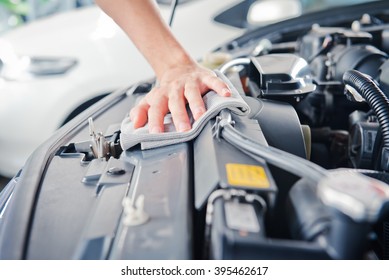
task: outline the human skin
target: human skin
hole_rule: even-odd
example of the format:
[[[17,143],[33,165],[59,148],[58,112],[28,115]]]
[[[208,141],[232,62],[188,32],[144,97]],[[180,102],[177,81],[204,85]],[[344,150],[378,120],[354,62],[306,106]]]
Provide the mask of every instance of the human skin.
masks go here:
[[[191,126],[186,108],[187,102],[195,120],[197,120],[206,110],[201,96],[210,90],[214,90],[218,94],[222,96],[230,96],[231,92],[223,81],[217,77],[213,71],[203,67],[194,60],[181,45],[171,32],[169,27],[162,18],[154,1],[150,0],[96,0],[95,2],[120,26],[133,42],[154,70],[158,83],[130,112],[130,117],[135,129],[141,127],[148,123],[150,133],[159,133],[164,131],[163,119],[166,114],[170,112],[177,131],[181,132],[190,130]]]

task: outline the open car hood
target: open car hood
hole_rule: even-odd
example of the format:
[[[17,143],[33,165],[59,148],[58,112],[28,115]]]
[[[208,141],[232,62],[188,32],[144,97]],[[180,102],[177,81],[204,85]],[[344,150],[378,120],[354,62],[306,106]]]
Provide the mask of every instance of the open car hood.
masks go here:
[[[387,102],[388,98],[389,8],[385,1],[375,3],[311,14],[252,31],[216,49],[215,53],[227,53],[229,58],[219,69],[250,108],[250,112],[242,117],[225,109],[208,121],[197,137],[189,141],[157,148],[142,150],[139,145],[123,150],[120,142],[121,124],[130,108],[154,86],[154,81],[145,81],[120,90],[106,97],[60,129],[57,133],[37,149],[21,172],[11,181],[0,195],[0,259],[384,259],[389,257],[387,207],[389,202],[387,132],[388,123]],[[102,151],[97,154],[91,151],[90,122],[104,137]]]

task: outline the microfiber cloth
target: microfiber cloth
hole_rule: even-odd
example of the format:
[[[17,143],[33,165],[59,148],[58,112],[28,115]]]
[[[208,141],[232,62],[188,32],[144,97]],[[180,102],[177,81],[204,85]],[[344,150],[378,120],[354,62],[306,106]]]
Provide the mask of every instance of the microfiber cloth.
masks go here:
[[[124,119],[121,124],[120,142],[124,151],[140,143],[142,150],[160,147],[188,141],[193,139],[200,133],[202,129],[209,120],[218,115],[221,110],[228,109],[233,113],[240,115],[244,115],[249,114],[250,109],[237,90],[232,84],[228,78],[219,71],[215,70],[215,72],[228,86],[231,92],[231,96],[227,97],[223,97],[212,91],[210,91],[202,97],[207,111],[197,120],[193,122],[193,117],[188,108],[187,110],[191,121],[192,127],[189,131],[181,132],[176,132],[171,115],[167,114],[164,119],[164,133],[149,133],[147,124],[143,127],[135,129],[128,115]]]

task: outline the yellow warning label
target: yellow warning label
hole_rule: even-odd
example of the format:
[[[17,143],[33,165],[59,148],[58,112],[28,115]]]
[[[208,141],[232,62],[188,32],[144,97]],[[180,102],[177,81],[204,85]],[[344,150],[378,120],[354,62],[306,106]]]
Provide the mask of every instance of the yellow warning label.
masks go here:
[[[226,166],[227,178],[230,185],[246,187],[265,188],[271,187],[265,171],[264,168],[260,166],[231,163],[227,163]]]

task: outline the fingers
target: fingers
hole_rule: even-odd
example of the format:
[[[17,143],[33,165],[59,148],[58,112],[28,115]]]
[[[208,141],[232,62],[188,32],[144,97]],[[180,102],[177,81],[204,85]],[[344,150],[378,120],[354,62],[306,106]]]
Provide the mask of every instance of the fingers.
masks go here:
[[[135,129],[144,126],[148,123],[150,133],[160,133],[164,131],[164,117],[168,112],[168,104],[166,96],[160,93],[157,89],[154,89],[148,93],[130,112],[130,118],[133,123]]]
[[[162,94],[155,90],[155,94],[149,96],[149,101],[150,107],[148,111],[148,115],[149,131],[151,133],[160,133],[164,131],[164,118],[165,116],[168,112],[168,101],[167,97],[163,94]]]
[[[132,109],[131,108],[130,114],[130,118],[133,123],[135,129],[143,126],[147,123],[148,117],[148,110],[150,106],[146,103],[140,103]]]
[[[164,117],[170,111],[176,130],[180,132],[191,130],[191,125],[186,107],[187,102],[194,118],[196,121],[205,113],[206,109],[202,97],[203,94],[210,90],[214,91],[218,94],[226,97],[231,95],[231,92],[227,85],[210,70],[199,67],[195,65],[188,70],[179,68],[175,71],[167,72],[160,82],[160,87],[153,89],[142,99],[140,103],[131,110],[130,115],[134,128],[138,128],[148,124],[150,133],[159,133],[164,131]]]
[[[200,90],[198,86],[195,82],[188,82],[185,86],[185,90],[184,94],[188,103],[193,116],[195,120],[198,120],[201,116],[201,115],[205,113],[206,109],[202,97],[201,99],[201,94]]]
[[[210,89],[213,90],[218,94],[222,96],[227,97],[231,95],[231,92],[227,85],[219,78],[215,76],[209,75],[203,79],[204,84]]]
[[[168,103],[169,107],[174,123],[175,127],[178,132],[182,132],[187,131],[191,129],[191,126],[186,108],[186,101],[184,95],[184,88],[181,86],[177,85],[173,87],[172,87],[169,94],[169,98]]]

